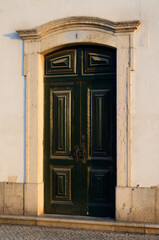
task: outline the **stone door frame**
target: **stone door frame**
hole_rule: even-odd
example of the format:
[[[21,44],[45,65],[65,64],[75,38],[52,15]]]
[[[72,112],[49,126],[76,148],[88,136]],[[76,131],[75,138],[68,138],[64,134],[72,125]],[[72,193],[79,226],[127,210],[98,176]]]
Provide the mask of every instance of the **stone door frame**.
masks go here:
[[[119,22],[113,22],[102,19],[89,17],[72,17],[50,22],[34,29],[24,30],[18,30],[17,32],[24,40],[24,74],[26,77],[27,92],[26,93],[26,167],[25,165],[26,173],[26,180],[24,190],[24,215],[39,215],[44,213],[44,192],[43,169],[43,165],[44,115],[44,56],[48,53],[66,46],[71,46],[74,44],[92,44],[117,48],[117,97],[116,95],[117,103],[117,187],[126,187],[131,186],[131,153],[132,149],[131,142],[131,123],[132,119],[131,112],[131,71],[134,71],[134,32],[140,24],[139,21]]]

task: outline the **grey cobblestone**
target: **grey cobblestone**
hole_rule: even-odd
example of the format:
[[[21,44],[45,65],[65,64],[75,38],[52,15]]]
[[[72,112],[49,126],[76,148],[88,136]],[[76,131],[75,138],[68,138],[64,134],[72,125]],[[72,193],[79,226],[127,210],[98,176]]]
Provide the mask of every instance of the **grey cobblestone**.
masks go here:
[[[116,240],[159,240],[159,235],[146,235],[142,234],[122,233],[116,233],[99,231],[85,230],[68,229],[58,228],[46,227],[34,226],[30,226],[12,225],[0,224],[0,240],[53,240],[101,240],[105,239]]]

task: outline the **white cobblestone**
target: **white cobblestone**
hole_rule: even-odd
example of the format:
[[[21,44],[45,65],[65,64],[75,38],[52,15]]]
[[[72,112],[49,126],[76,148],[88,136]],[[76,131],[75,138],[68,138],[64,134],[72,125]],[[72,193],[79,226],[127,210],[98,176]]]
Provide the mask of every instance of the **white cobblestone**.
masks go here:
[[[67,229],[61,228],[44,227],[34,226],[9,225],[7,224],[0,224],[0,240],[44,240],[42,239],[49,240],[101,240],[108,239],[113,240],[159,240],[159,235],[148,235],[142,234],[122,233],[116,233],[100,231],[84,230]]]

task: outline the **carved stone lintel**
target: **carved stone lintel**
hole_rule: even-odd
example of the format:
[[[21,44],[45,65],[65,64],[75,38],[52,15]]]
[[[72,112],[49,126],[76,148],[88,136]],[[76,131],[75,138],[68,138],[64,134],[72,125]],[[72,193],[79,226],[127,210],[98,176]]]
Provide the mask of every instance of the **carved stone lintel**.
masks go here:
[[[102,29],[110,31],[114,33],[132,32],[137,29],[140,24],[139,20],[135,21],[134,21],[114,22],[103,19],[92,17],[68,17],[70,18],[66,18],[59,20],[55,20],[40,26],[34,29],[18,30],[17,31],[17,32],[21,38],[26,39],[38,39],[52,32],[66,28],[81,27],[85,26],[86,27],[90,27]]]

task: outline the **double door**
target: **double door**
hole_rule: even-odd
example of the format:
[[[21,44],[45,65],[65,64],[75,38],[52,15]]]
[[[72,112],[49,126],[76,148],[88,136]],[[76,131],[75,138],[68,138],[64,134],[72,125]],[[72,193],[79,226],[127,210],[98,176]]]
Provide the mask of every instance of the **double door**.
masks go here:
[[[44,167],[45,187],[45,212],[49,213],[73,215],[81,215],[114,217],[115,187],[116,164],[115,163],[116,136],[115,125],[116,120],[115,97],[115,75],[108,65],[110,58],[112,70],[115,68],[114,58],[115,54],[113,50],[102,49],[82,46],[71,49],[68,49],[46,56],[45,69],[46,73],[45,82],[45,155]],[[95,56],[92,60],[90,56]]]

